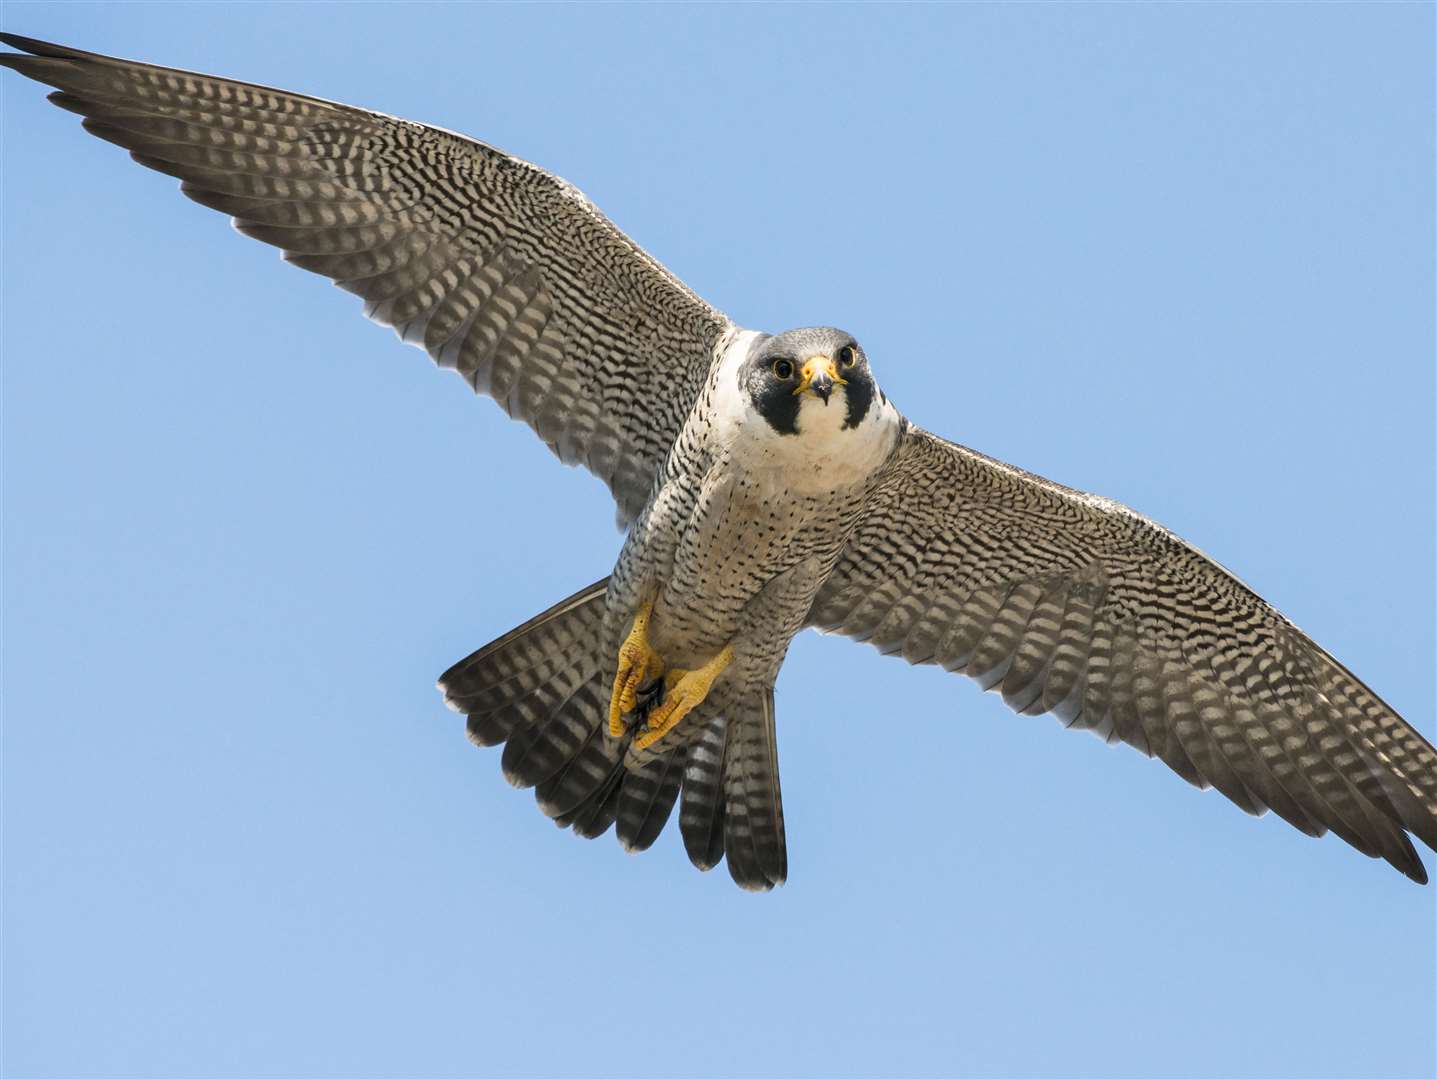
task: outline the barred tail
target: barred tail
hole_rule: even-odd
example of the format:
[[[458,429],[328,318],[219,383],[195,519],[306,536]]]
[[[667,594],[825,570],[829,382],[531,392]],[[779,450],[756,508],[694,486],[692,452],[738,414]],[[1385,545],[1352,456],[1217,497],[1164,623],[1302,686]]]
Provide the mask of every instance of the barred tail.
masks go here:
[[[620,741],[608,738],[602,726],[607,714],[609,672],[602,646],[607,578],[576,593],[452,666],[438,681],[448,706],[466,715],[469,740],[482,748],[505,743],[501,764],[506,779],[516,787],[535,787],[538,805],[549,817],[585,836],[598,837],[614,822],[624,747]]]
[[[708,716],[692,715],[688,733],[675,732],[650,750],[632,751],[632,735],[613,739],[606,729],[616,659],[604,636],[607,578],[571,596],[454,665],[438,681],[448,706],[466,715],[469,740],[482,747],[505,744],[501,763],[505,778],[516,787],[534,787],[539,808],[558,825],[593,839],[614,826],[621,844],[631,852],[646,850],[659,837],[682,793],[681,826],[690,860],[702,870],[713,868],[728,849],[730,874],[746,889],[766,889],[783,882],[787,871],[774,744],[771,689],[742,706],[716,700]]]
[[[724,857],[733,880],[748,891],[766,891],[787,880],[786,843],[775,737],[773,690],[767,690],[722,703],[722,711],[712,717],[690,745],[683,778],[680,824],[687,853],[695,866],[707,870]]]

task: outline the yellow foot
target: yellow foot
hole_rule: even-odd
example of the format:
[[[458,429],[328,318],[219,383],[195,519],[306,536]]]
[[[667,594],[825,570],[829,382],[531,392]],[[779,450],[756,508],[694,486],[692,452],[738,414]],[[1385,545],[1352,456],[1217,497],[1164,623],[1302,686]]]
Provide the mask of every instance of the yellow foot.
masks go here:
[[[693,671],[672,671],[666,680],[667,694],[663,702],[649,713],[645,729],[636,737],[634,745],[636,749],[643,750],[657,742],[705,699],[717,677],[727,668],[733,657],[733,645],[727,645],[712,661]]]
[[[612,736],[621,737],[627,729],[622,716],[637,709],[637,690],[664,670],[660,656],[648,645],[647,629],[654,601],[648,600],[643,604],[635,618],[630,633],[619,650],[618,666],[612,693],[609,720],[609,731]]]

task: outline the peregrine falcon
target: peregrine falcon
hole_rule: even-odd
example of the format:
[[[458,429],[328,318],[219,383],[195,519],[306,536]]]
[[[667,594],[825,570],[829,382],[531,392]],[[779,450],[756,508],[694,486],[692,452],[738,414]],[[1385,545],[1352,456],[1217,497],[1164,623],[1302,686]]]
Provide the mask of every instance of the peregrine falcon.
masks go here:
[[[882,653],[968,675],[1022,714],[1044,714],[1160,759],[1192,785],[1215,788],[1252,815],[1270,809],[1308,835],[1335,834],[1421,883],[1427,875],[1407,832],[1437,850],[1437,751],[1355,676],[1221,566],[1158,525],[1118,503],[1055,484],[930,434],[907,421],[877,384],[868,353],[851,333],[827,326],[768,334],[735,326],[628,239],[571,184],[495,148],[447,131],[291,92],[108,57],[7,34],[1,64],[58,89],[48,98],[144,165],[180,179],[184,195],[232,217],[236,228],[364,299],[364,311],[529,426],[561,461],[590,469],[612,492],[626,540],[612,572],[449,668],[438,685],[478,746],[502,746],[502,772],[514,786],[533,787],[543,813],[587,838],[614,828],[626,850],[648,849],[676,807],[688,857],[702,870],[724,860],[738,885],[763,891],[786,880],[787,858],[775,741],[774,682],[793,637],[807,626],[872,644]]]

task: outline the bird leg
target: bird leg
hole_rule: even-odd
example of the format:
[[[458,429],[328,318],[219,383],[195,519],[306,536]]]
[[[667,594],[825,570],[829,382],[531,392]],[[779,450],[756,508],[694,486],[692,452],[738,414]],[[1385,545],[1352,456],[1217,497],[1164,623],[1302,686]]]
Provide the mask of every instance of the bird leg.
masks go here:
[[[610,736],[621,737],[627,729],[622,717],[626,713],[633,712],[638,706],[638,692],[641,686],[658,676],[664,669],[663,661],[648,643],[647,629],[653,606],[653,599],[644,602],[634,619],[630,632],[619,651],[617,671],[613,686],[609,718]]]
[[[664,700],[649,713],[645,728],[635,739],[634,747],[640,751],[656,743],[705,699],[717,677],[728,667],[733,658],[733,647],[730,643],[712,660],[693,671],[671,670],[666,677],[667,694]]]

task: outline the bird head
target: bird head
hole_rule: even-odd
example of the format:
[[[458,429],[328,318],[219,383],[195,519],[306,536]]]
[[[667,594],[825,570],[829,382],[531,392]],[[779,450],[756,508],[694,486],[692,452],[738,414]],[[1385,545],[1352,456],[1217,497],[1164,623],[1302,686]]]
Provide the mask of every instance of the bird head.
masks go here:
[[[747,359],[741,379],[755,409],[778,434],[799,436],[837,433],[858,428],[871,411],[878,393],[864,352],[851,335],[834,327],[792,329],[759,342]]]

